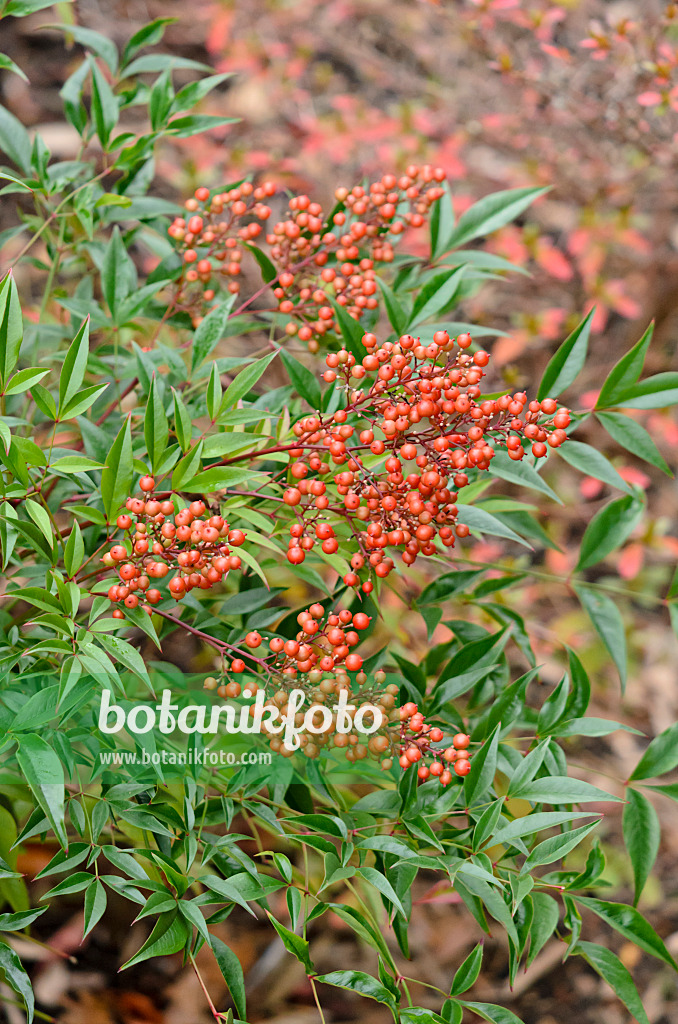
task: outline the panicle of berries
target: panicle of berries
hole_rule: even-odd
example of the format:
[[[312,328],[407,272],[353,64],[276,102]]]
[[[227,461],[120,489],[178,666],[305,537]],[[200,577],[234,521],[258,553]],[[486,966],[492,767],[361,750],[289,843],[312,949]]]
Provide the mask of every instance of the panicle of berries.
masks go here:
[[[571,414],[552,399],[528,402],[525,392],[485,399],[479,385],[491,357],[483,349],[471,354],[472,338],[466,333],[454,338],[441,329],[427,346],[408,334],[379,346],[374,333],[362,336],[367,353],[360,362],[347,350],[327,354],[324,379],[346,390],[346,407],[329,416],[311,415],[299,420],[292,429],[300,445],[290,450],[290,483],[282,498],[297,513],[290,527],[288,561],[299,565],[318,542],[327,556],[339,552],[338,520],[349,524],[350,539],[341,538],[342,553],[352,546],[351,571],[343,577],[346,585],[358,588],[363,567],[383,579],[395,566],[385,549],[398,548],[405,565],[412,565],[419,554],[429,556],[438,553],[437,540],[447,549],[469,534],[468,525],[458,522],[457,492],[469,483],[468,470],[486,470],[499,448],[516,462],[526,455],[524,443],[531,444],[531,454],[540,459],[564,442]],[[365,594],[373,590],[371,579],[361,584]],[[375,374],[368,387],[357,388]],[[329,490],[332,465],[336,468]]]
[[[463,733],[456,734],[452,739],[451,746],[437,748],[432,745],[442,741],[445,735],[442,729],[427,724],[423,715],[414,702],[408,702],[399,709],[400,729],[400,748],[399,765],[406,770],[418,764],[417,772],[418,778],[423,781],[436,776],[444,787],[452,781],[452,765],[456,776],[463,777],[471,772],[470,736]]]
[[[445,193],[440,184],[446,176],[442,168],[411,165],[402,177],[389,173],[367,186],[339,187],[335,192],[338,206],[324,223],[320,206],[304,195],[291,199],[287,219],[278,222],[266,237],[273,262],[282,269],[274,292],[281,312],[292,317],[286,326],[286,333],[306,342],[311,351],[317,351],[319,338],[336,329],[335,313],[330,303],[330,297],[355,319],[378,306],[375,265],[390,262],[394,259],[393,242],[408,226],[421,228],[431,207]]]
[[[230,572],[241,568],[241,558],[230,549],[243,545],[247,533],[238,529],[231,530],[221,514],[206,516],[207,506],[202,500],[194,501],[186,508],[176,512],[173,501],[156,499],[151,495],[156,483],[151,476],[143,476],[139,486],[145,497],[129,497],[125,505],[127,512],[118,516],[116,526],[128,534],[127,543],[115,543],[101,559],[107,567],[115,567],[121,582],[110,585],[108,599],[129,609],[141,606],[148,614],[166,595],[150,585],[152,580],[162,580],[169,576],[168,585],[169,594],[178,602],[194,588],[209,589]],[[125,617],[123,611],[117,607],[112,613],[115,618]]]
[[[209,675],[204,682],[204,689],[215,690],[224,698],[252,697],[263,686],[267,699],[263,707],[274,707],[287,716],[290,694],[293,689],[302,691],[308,703],[297,715],[296,725],[301,725],[308,710],[314,717],[318,708],[324,708],[320,732],[300,737],[303,754],[310,759],[316,759],[324,746],[340,748],[349,762],[369,757],[379,761],[383,770],[390,770],[395,756],[399,745],[397,697],[399,689],[394,683],[384,687],[386,675],[379,669],[370,682],[362,667],[362,658],[350,649],[359,642],[358,631],[366,629],[371,619],[363,612],[352,613],[347,609],[329,613],[317,602],[296,616],[300,629],[293,640],[278,636],[264,636],[257,630],[249,631],[241,645],[262,655],[255,660],[259,669],[239,658],[224,663],[221,680]],[[353,721],[349,732],[337,729],[337,715],[332,713],[332,706],[342,694],[356,704],[348,704],[345,713]],[[371,725],[374,713],[367,710],[367,704],[376,707],[381,715],[381,725],[367,740],[361,734],[360,721],[366,712]],[[286,756],[290,755],[273,729],[268,729],[264,720],[261,727],[269,736],[270,749]],[[243,685],[239,680],[246,671],[247,675]],[[251,680],[256,672],[257,682]]]
[[[444,170],[436,167],[410,165],[404,175],[387,174],[367,186],[341,187],[336,190],[337,206],[327,217],[320,204],[301,194],[291,198],[286,213],[265,236],[278,275],[273,291],[281,313],[291,316],[285,328],[287,335],[297,335],[313,352],[318,350],[320,337],[337,328],[331,298],[356,319],[378,305],[375,265],[393,261],[393,244],[408,226],[422,227],[433,203],[443,195]],[[243,249],[260,236],[272,211],[266,201],[276,193],[275,185],[270,180],[257,187],[246,181],[225,192],[212,195],[203,185],[185,202],[186,216],[176,217],[167,231],[182,255],[183,269],[174,294],[173,309],[189,313],[196,327],[216,296],[215,280],[223,279],[229,293],[239,294]]]
[[[239,294],[243,245],[258,238],[263,229],[262,225],[271,215],[271,210],[265,201],[277,191],[274,182],[266,181],[256,188],[249,182],[244,182],[228,191],[212,195],[204,185],[195,190],[194,196],[185,202],[186,217],[176,217],[168,229],[169,236],[177,243],[184,264],[174,297],[174,309],[190,313],[194,327],[199,325],[204,307],[213,301],[216,294],[214,280],[223,279],[229,293]]]

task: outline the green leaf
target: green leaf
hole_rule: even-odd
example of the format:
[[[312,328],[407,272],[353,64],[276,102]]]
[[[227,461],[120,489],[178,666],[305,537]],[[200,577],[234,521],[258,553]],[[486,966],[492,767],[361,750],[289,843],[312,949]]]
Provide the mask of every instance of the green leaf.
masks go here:
[[[589,445],[568,438],[566,442],[558,448],[558,454],[569,464],[583,473],[611,486],[628,493],[632,493],[632,489],[617,472],[612,464],[601,452]]]
[[[0,285],[0,382],[4,387],[17,363],[23,337],[23,325],[21,309],[17,288],[12,271],[5,275]],[[2,137],[0,132],[0,143]]]
[[[166,133],[178,138],[190,138],[203,132],[238,122],[240,118],[205,115],[192,115],[176,118],[167,124]]]
[[[511,1011],[504,1007],[495,1004],[476,1002],[462,1001],[462,1005],[473,1011],[485,1020],[492,1022],[492,1024],[523,1024],[523,1022]]]
[[[78,522],[74,520],[64,551],[64,564],[69,577],[73,577],[83,563],[85,551],[81,531]]]
[[[613,501],[599,511],[589,523],[582,539],[576,571],[580,571],[591,567],[615,550],[620,548],[636,527],[642,518],[645,508],[644,504],[636,495],[628,495]]]
[[[436,260],[451,248],[450,240],[454,229],[455,217],[448,183],[444,182],[443,187],[444,193],[442,197],[434,203],[431,212],[429,225],[432,262]]]
[[[496,771],[498,750],[498,746],[501,723],[498,723],[492,734],[485,742],[479,751],[474,755],[471,771],[464,780],[464,797],[466,806],[471,807],[475,799],[483,797],[492,785]]]
[[[88,58],[90,64],[92,76],[92,112],[96,133],[105,151],[113,129],[117,123],[119,116],[119,108],[117,100],[110,86],[96,63],[92,58]]]
[[[172,84],[171,71],[168,67],[157,78],[151,90],[149,101],[149,112],[152,130],[157,131],[165,126],[175,96]]]
[[[262,278],[265,283],[270,283],[274,281],[278,275],[278,271],[275,266],[266,254],[256,246],[248,243],[244,243],[245,247],[251,252],[261,271]],[[229,74],[219,76],[212,76],[215,78],[220,78],[229,77]],[[204,83],[210,79],[205,79]]]
[[[100,644],[112,657],[114,662],[120,662],[136,674],[139,678],[150,686],[150,681],[144,661],[139,651],[126,641],[121,638],[100,633],[96,635]]]
[[[658,816],[650,801],[641,793],[629,787],[626,792],[626,801],[622,817],[624,842],[631,861],[634,877],[634,906],[638,903],[640,896],[657,857],[660,842],[661,830]]]
[[[225,943],[215,936],[211,934],[210,941],[217,963],[227,985],[238,1016],[242,1021],[246,1020],[246,999],[243,969],[237,956]]]
[[[123,243],[119,227],[115,225],[104,256],[101,273],[101,286],[107,304],[115,321],[118,308],[130,292],[130,260]]]
[[[60,374],[59,385],[59,410],[61,414],[83,383],[89,352],[89,333],[90,321],[88,316],[84,321],[65,356]]]
[[[563,858],[574,848],[595,828],[599,825],[600,819],[594,821],[562,834],[547,839],[537,845],[530,853],[522,866],[521,873],[530,872],[534,867],[552,863]]]
[[[185,85],[177,94],[172,107],[173,112],[188,110],[194,107],[217,86],[234,75],[232,71],[204,77]],[[248,245],[248,249],[254,248]]]
[[[103,469],[103,464],[94,461],[84,456],[76,455],[71,456],[64,456],[51,463],[49,468],[65,474],[71,474],[83,472],[90,472],[94,470]]]
[[[0,53],[0,70],[9,70],[27,82],[29,81],[26,75],[20,67],[11,59],[5,54]]]
[[[313,410],[319,410],[321,405],[321,393],[320,386],[316,377],[309,369],[283,349],[280,349],[280,354],[289,378],[295,389],[308,403]]]
[[[412,328],[433,317],[451,304],[459,291],[465,271],[465,266],[460,266],[451,270],[447,269],[440,272],[430,279],[423,287],[415,300],[408,327]]]
[[[424,588],[417,602],[419,606],[437,604],[446,599],[457,594],[468,594],[472,589],[474,584],[484,576],[484,572],[477,570],[461,570],[444,574],[436,579]]]
[[[206,407],[212,423],[214,423],[218,415],[222,394],[221,382],[217,364],[213,362],[211,372],[207,387],[206,396]]]
[[[35,191],[23,181],[16,177],[5,172],[0,172],[0,179],[8,181],[17,186],[30,192]],[[15,234],[21,233],[23,229],[21,225],[16,228],[8,230]],[[3,191],[3,195],[7,191],[17,191],[14,189],[7,187],[1,191]],[[4,55],[0,53],[0,61]],[[2,235],[6,235],[4,231]]]
[[[52,523],[49,514],[45,508],[32,499],[28,498],[24,502],[26,510],[35,524],[36,524],[47,541],[49,545],[52,545],[54,538]]]
[[[611,597],[578,583],[573,583],[573,587],[582,605],[612,658],[618,671],[623,693],[626,685],[627,665],[626,643],[623,620],[618,607]]]
[[[673,473],[662,456],[649,433],[640,423],[623,413],[599,412],[595,416],[607,432],[618,444],[633,454],[658,468],[668,475],[673,477]]]
[[[56,753],[41,736],[29,733],[20,737],[18,741],[17,760],[20,769],[40,806],[47,817],[62,847],[68,849],[68,840],[66,831],[64,809],[65,791],[63,767]]]
[[[362,867],[357,869],[357,873],[372,885],[396,907],[403,917],[407,918],[406,912],[400,900],[393,887],[386,877],[380,872],[374,868],[370,867]]]
[[[528,462],[520,462],[512,460],[504,451],[497,451],[491,461],[489,468],[490,474],[520,486],[541,492],[562,505],[561,500],[548,484],[544,481],[535,468]]]
[[[110,450],[105,467],[102,472],[101,479],[101,495],[109,522],[113,520],[114,515],[124,502],[130,492],[134,471],[130,419],[127,418]]]
[[[281,939],[286,950],[294,955],[296,959],[300,962],[308,974],[315,974],[315,969],[310,957],[308,941],[287,928],[275,919],[271,913],[267,910],[267,915],[273,926]]]
[[[578,941],[573,950],[574,955],[581,955],[600,976],[614,991],[638,1024],[649,1024],[649,1021],[630,973],[620,960],[613,952],[602,946],[590,942]]]
[[[377,277],[377,282],[382,292],[384,300],[384,304],[389,321],[394,330],[399,336],[405,333],[408,322],[408,314],[401,304],[391,288],[383,281]]]
[[[546,193],[550,189],[533,187],[507,190],[492,193],[473,205],[461,215],[447,242],[446,249],[458,248],[476,237],[488,235],[516,218],[538,197]]]
[[[540,401],[548,397],[556,398],[574,382],[584,365],[587,353],[591,324],[595,311],[595,307],[561,345],[547,365],[538,389],[537,398]]]
[[[50,372],[41,368],[30,367],[19,371],[12,376],[4,390],[4,394],[8,396],[25,392]]]
[[[547,803],[555,805],[564,804],[606,801],[611,802],[621,802],[621,798],[613,796],[589,783],[576,779],[563,776],[552,776],[531,781],[521,786],[513,793],[514,797],[529,800],[536,803]]]
[[[62,412],[60,419],[61,423],[80,415],[89,409],[110,385],[106,382],[105,384],[88,387],[77,393]],[[36,392],[42,385],[37,385],[32,392],[37,404]],[[45,397],[48,393],[43,388]]]
[[[236,296],[232,295],[213,309],[203,318],[195,331],[191,348],[191,375],[211,353],[225,332],[227,322],[233,308]]]
[[[647,409],[664,408],[678,404],[678,372],[665,372],[657,374],[634,385],[618,397],[617,404],[624,408]]]
[[[183,479],[181,483],[181,488],[190,491],[216,491],[229,489],[246,482],[260,481],[264,479],[260,474],[253,475],[252,471],[244,469],[225,466],[217,466],[213,468],[208,468],[187,480]],[[173,486],[178,487],[175,483],[173,478]]]
[[[166,453],[169,434],[169,426],[162,398],[154,375],[152,379],[146,407],[144,423],[144,436],[152,472],[156,473]]]
[[[457,996],[468,990],[474,985],[479,975],[481,967],[483,954],[483,946],[479,942],[462,963],[455,973],[450,992],[450,996]]]
[[[570,737],[595,737],[606,736],[616,731],[621,730],[641,735],[640,731],[619,722],[595,717],[580,717],[564,721],[551,731],[551,735],[563,738]]]
[[[32,1024],[34,1017],[34,996],[29,977],[24,969],[18,956],[14,950],[4,942],[0,941],[0,969],[4,974],[5,980],[11,987],[25,1002],[28,1024]]]
[[[329,301],[334,311],[336,320],[344,347],[355,356],[358,362],[362,360],[366,351],[362,343],[362,338],[365,331],[363,326],[347,312],[345,308],[330,297]]]
[[[220,414],[232,409],[252,388],[278,353],[276,350],[246,367],[239,373],[228,387],[222,399]]]
[[[646,952],[656,957],[678,971],[678,965],[667,950],[665,945],[652,927],[639,912],[636,908],[620,903],[614,903],[588,897],[574,896],[575,901],[589,909],[628,940]]]
[[[181,448],[184,453],[190,448],[192,436],[192,423],[191,418],[185,405],[181,398],[180,393],[173,388],[174,408],[175,432]]]
[[[107,902],[106,892],[103,884],[98,878],[94,878],[86,890],[84,898],[84,926],[83,939],[91,931],[101,918],[106,910]]]
[[[0,105],[0,148],[26,176],[31,177],[31,153],[32,147],[30,137],[26,129],[16,117]]]
[[[124,48],[122,60],[124,66],[144,47],[155,45],[162,40],[167,25],[174,23],[178,19],[170,17],[171,18],[159,18],[155,19],[134,33]]]
[[[531,549],[531,545],[524,540],[498,518],[479,507],[458,503],[459,521],[467,525],[474,534],[487,534],[504,538]]]
[[[191,934],[187,925],[175,909],[160,915],[150,936],[136,954],[122,966],[120,970],[126,969],[130,967],[153,957],[168,956],[183,949]]]
[[[595,406],[596,410],[605,409],[619,404],[618,399],[624,394],[627,389],[637,381],[641,373],[654,330],[654,324],[652,322],[641,338],[626,355],[619,360],[606,379],[600,392]]]
[[[559,918],[559,906],[554,898],[543,892],[536,891],[531,894],[534,910],[533,917],[530,927],[530,947],[526,963],[528,968],[556,929]]]
[[[316,981],[345,989],[387,1005],[395,1012],[396,1004],[392,992],[370,975],[359,971],[347,970],[345,971],[335,971],[328,974],[317,976]]]
[[[64,32],[81,45],[104,60],[112,74],[115,75],[118,65],[118,53],[116,45],[106,36],[96,31],[73,24],[60,24],[56,23],[45,27],[56,29]]]
[[[665,730],[653,739],[631,775],[629,780],[639,780],[658,777],[667,773],[678,766],[678,722]]]

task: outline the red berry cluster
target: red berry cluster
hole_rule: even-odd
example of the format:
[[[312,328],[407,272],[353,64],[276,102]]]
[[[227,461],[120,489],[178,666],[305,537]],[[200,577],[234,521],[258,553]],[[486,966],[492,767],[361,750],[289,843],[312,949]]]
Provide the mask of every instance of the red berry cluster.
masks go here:
[[[279,271],[274,289],[279,311],[291,317],[285,328],[287,335],[296,335],[316,352],[319,338],[336,328],[330,296],[357,320],[366,310],[378,307],[375,264],[393,261],[393,242],[407,226],[422,227],[433,203],[443,195],[444,171],[439,167],[410,165],[404,175],[387,174],[366,187],[338,188],[335,194],[339,205],[326,218],[320,204],[303,195],[293,196],[283,219],[276,223],[266,237],[274,267]],[[178,243],[184,266],[176,288],[173,309],[190,313],[194,326],[199,325],[201,314],[215,298],[214,278],[228,279],[228,292],[239,293],[243,246],[259,237],[272,211],[267,202],[276,192],[274,183],[267,181],[256,187],[248,181],[215,196],[203,185],[185,202],[186,217],[176,217],[168,229],[169,236]]]
[[[240,569],[242,560],[230,549],[242,545],[246,538],[245,532],[238,529],[231,530],[220,514],[204,518],[207,508],[202,500],[193,501],[188,507],[177,512],[172,501],[152,498],[155,481],[151,476],[143,476],[139,486],[145,498],[128,497],[125,506],[129,514],[121,514],[117,519],[117,527],[128,534],[128,542],[114,544],[102,559],[105,565],[117,568],[121,583],[112,585],[108,592],[109,599],[131,609],[143,602],[142,607],[149,613],[163,598],[162,591],[151,587],[151,579],[161,580],[169,575],[168,592],[178,601],[194,588],[208,589],[222,580],[229,571]],[[122,609],[115,609],[112,616],[123,618]]]
[[[292,427],[300,445],[290,450],[290,482],[282,500],[295,509],[298,518],[290,527],[288,561],[300,565],[318,541],[325,554],[335,554],[341,545],[328,516],[342,518],[350,528],[351,570],[343,579],[348,586],[360,586],[359,573],[365,566],[379,577],[387,577],[395,565],[384,549],[400,548],[403,561],[411,566],[419,555],[438,554],[437,539],[445,548],[454,546],[456,537],[467,537],[469,526],[457,522],[457,491],[469,483],[468,469],[486,470],[500,447],[515,461],[526,455],[522,439],[532,440],[531,453],[539,459],[564,442],[571,414],[551,399],[528,403],[524,392],[484,399],[479,385],[490,357],[486,351],[467,352],[473,341],[468,333],[453,339],[441,329],[427,346],[408,334],[378,347],[376,337],[368,332],[362,340],[369,353],[359,362],[348,350],[327,354],[324,380],[339,383],[347,393],[347,406],[330,416],[306,416]],[[332,479],[339,499],[332,501],[325,478],[331,473],[332,464],[338,468]],[[367,390],[355,390],[370,373],[377,376]],[[368,594],[374,587],[369,579],[361,587]]]
[[[276,192],[273,182],[267,181],[255,188],[249,181],[228,191],[210,196],[210,191],[202,185],[185,204],[187,217],[176,217],[168,229],[169,236],[179,244],[184,266],[174,298],[175,309],[187,311],[191,314],[194,326],[199,324],[204,303],[211,303],[216,293],[212,281],[215,276],[228,280],[227,291],[239,294],[242,254],[242,243],[252,242],[262,233],[262,223],[270,217],[272,211],[265,201]]]
[[[459,733],[453,737],[452,745],[445,748],[434,748],[432,744],[441,742],[445,735],[439,727],[427,725],[423,715],[414,702],[408,702],[399,709],[401,746],[399,764],[405,770],[418,763],[417,774],[419,779],[424,781],[430,777],[437,777],[444,787],[453,779],[450,768],[453,763],[456,776],[464,777],[471,771],[470,738],[467,734]]]
[[[276,225],[266,239],[271,246],[271,259],[281,270],[274,292],[280,311],[293,317],[286,326],[286,334],[298,336],[313,352],[318,350],[318,338],[336,329],[335,313],[329,301],[330,296],[356,320],[366,311],[378,307],[375,264],[393,262],[393,241],[407,226],[418,227],[423,225],[433,203],[444,195],[440,184],[446,176],[441,168],[411,165],[404,175],[387,174],[367,186],[341,187],[334,192],[339,206],[324,224],[320,205],[303,194],[290,200],[288,217]]]
[[[369,627],[370,617],[363,612],[352,613],[347,608],[335,613],[327,614],[321,604],[315,603],[296,617],[300,628],[295,639],[284,640],[280,637],[273,637],[267,643],[272,656],[271,667],[283,676],[294,679],[300,673],[312,673],[316,668],[320,674],[341,671],[358,672],[360,685],[367,680],[362,671],[363,657],[350,650],[359,643],[359,632]],[[245,637],[245,643],[249,649],[257,649],[262,643],[262,635],[257,631],[252,631]],[[334,692],[326,689],[322,692]]]

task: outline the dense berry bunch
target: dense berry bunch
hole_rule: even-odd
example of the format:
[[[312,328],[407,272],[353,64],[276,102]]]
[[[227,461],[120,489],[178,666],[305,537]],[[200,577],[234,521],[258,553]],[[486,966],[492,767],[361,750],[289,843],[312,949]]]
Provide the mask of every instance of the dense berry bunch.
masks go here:
[[[437,777],[444,787],[452,780],[452,765],[457,776],[464,777],[471,771],[470,736],[461,732],[453,737],[451,745],[444,748],[435,748],[433,744],[442,742],[445,733],[439,727],[428,725],[415,703],[409,702],[401,707],[399,712],[400,724],[400,749],[399,764],[405,771],[416,764],[418,778],[423,781],[431,777]]]
[[[202,500],[193,501],[187,508],[175,512],[174,501],[156,499],[151,495],[156,483],[151,476],[144,476],[139,483],[145,498],[129,497],[126,502],[127,513],[117,516],[117,527],[128,534],[127,543],[116,543],[103,557],[104,565],[116,568],[121,582],[110,587],[107,595],[113,603],[123,603],[126,608],[136,608],[141,600],[147,613],[164,598],[162,592],[151,586],[151,581],[169,576],[168,587],[170,595],[178,601],[194,588],[209,589],[224,578],[229,571],[241,569],[241,558],[230,549],[242,545],[246,535],[241,529],[230,530],[222,515],[204,516],[208,508]],[[112,614],[117,618],[123,617],[123,612],[117,608]]]
[[[200,322],[202,310],[215,299],[215,280],[223,279],[229,293],[239,294],[243,243],[251,242],[261,234],[263,222],[271,216],[271,210],[265,201],[275,193],[275,185],[268,181],[256,188],[248,182],[222,193],[210,194],[210,190],[203,186],[196,189],[194,196],[185,202],[186,217],[176,217],[168,229],[169,236],[177,243],[184,264],[174,297],[174,309],[191,313],[194,327]]]
[[[441,329],[427,346],[409,335],[379,346],[373,333],[362,336],[367,353],[360,362],[348,350],[327,354],[324,378],[346,390],[346,407],[329,416],[307,416],[293,426],[300,445],[290,451],[290,483],[282,499],[298,513],[290,528],[288,561],[299,565],[318,542],[328,556],[339,551],[339,540],[329,518],[345,520],[351,535],[341,546],[352,548],[351,571],[343,578],[348,586],[359,587],[362,568],[385,578],[395,565],[385,549],[398,548],[405,564],[412,565],[419,554],[432,555],[455,544],[455,538],[468,536],[468,525],[458,522],[457,492],[469,482],[468,470],[486,470],[500,447],[516,462],[526,456],[526,444],[534,457],[541,458],[564,441],[571,414],[551,399],[528,402],[524,392],[485,399],[479,385],[490,357],[483,349],[471,354],[472,337],[465,333],[454,339]],[[333,480],[337,498],[327,489],[332,466],[337,467]],[[373,585],[369,579],[361,586],[369,594]],[[359,387],[374,374],[370,387]]]
[[[406,227],[422,227],[433,203],[443,195],[444,171],[439,167],[410,165],[404,175],[387,174],[367,186],[341,187],[336,190],[337,205],[329,215],[306,195],[293,196],[282,219],[275,223],[266,237],[277,278],[271,282],[280,312],[290,317],[285,329],[288,335],[296,335],[316,352],[319,338],[337,328],[330,298],[345,308],[348,314],[358,320],[366,309],[375,309],[378,304],[375,265],[393,261],[393,243]],[[200,186],[185,204],[187,216],[174,218],[168,233],[178,246],[184,266],[175,291],[173,310],[190,313],[195,327],[216,296],[215,280],[223,279],[229,293],[239,293],[243,249],[259,237],[272,212],[266,201],[276,193],[275,185],[269,180],[257,188],[247,181],[225,192],[212,195],[208,189]]]
[[[379,730],[366,739],[357,725],[349,731],[337,731],[337,714],[325,714],[326,726],[320,733],[300,736],[303,753],[310,758],[316,758],[324,745],[343,749],[347,760],[354,761],[370,756],[381,761],[385,771],[392,767],[392,758],[384,756],[397,753],[399,738],[397,732],[398,713],[396,704],[399,687],[393,683],[385,687],[385,673],[379,669],[370,680],[362,669],[363,658],[352,650],[360,641],[359,632],[368,628],[371,618],[365,613],[342,609],[336,612],[326,611],[322,604],[316,603],[296,616],[300,628],[293,639],[276,635],[264,636],[257,630],[250,631],[241,643],[241,656],[223,662],[221,680],[209,675],[204,682],[204,688],[217,691],[222,698],[250,698],[263,686],[268,698],[263,707],[276,707],[282,715],[287,715],[291,690],[302,690],[307,702],[297,716],[296,724],[300,726],[306,711],[333,705],[342,694],[356,706],[346,713],[353,719],[369,703],[381,711],[383,722]],[[288,756],[292,753],[283,746],[279,737],[270,729],[270,749]],[[247,673],[242,683],[234,675],[240,677]]]
[[[287,323],[286,332],[308,343],[310,351],[317,351],[319,337],[336,330],[335,314],[329,300],[333,300],[356,320],[366,311],[378,307],[375,264],[393,262],[393,242],[408,226],[421,228],[431,207],[445,193],[440,184],[446,176],[441,168],[411,165],[403,176],[388,174],[367,186],[341,187],[334,192],[339,205],[324,224],[320,205],[303,195],[291,199],[287,218],[277,224],[267,238],[274,264],[282,269],[273,295],[279,300],[279,311],[294,318]]]

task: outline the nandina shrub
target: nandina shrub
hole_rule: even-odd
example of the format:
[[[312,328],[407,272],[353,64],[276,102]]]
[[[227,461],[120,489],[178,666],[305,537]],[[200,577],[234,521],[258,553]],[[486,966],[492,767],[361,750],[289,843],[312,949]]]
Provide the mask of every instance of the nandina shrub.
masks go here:
[[[588,573],[624,543],[644,516],[645,499],[601,452],[571,435],[592,417],[620,445],[667,471],[652,438],[626,410],[668,407],[675,402],[675,374],[641,378],[650,329],[603,380],[595,414],[572,411],[557,401],[584,370],[591,315],[561,345],[530,394],[505,389],[471,325],[451,317],[489,274],[506,273],[511,265],[465,246],[519,214],[541,189],[491,194],[454,222],[443,176],[432,166],[388,170],[373,184],[337,188],[335,208],[326,212],[307,196],[280,197],[266,181],[200,187],[181,206],[149,195],[155,149],[165,135],[212,129],[214,123],[188,111],[218,82],[200,79],[174,91],[170,57],[137,53],[163,36],[159,21],[131,38],[120,58],[108,39],[69,29],[89,52],[64,89],[65,114],[83,138],[81,160],[60,164],[5,111],[0,117],[9,193],[20,197],[15,268],[0,285],[2,644],[0,650],[3,828],[10,841],[2,863],[0,968],[33,1019],[34,997],[11,935],[40,927],[39,916],[68,897],[83,898],[86,936],[102,920],[112,891],[150,918],[148,939],[125,966],[179,952],[194,966],[197,950],[211,946],[229,989],[233,1008],[220,1010],[204,990],[215,1020],[247,1020],[243,967],[213,929],[236,908],[266,914],[285,947],[304,966],[321,1018],[324,986],[336,986],[386,1005],[397,1022],[517,1021],[509,1009],[467,998],[482,969],[483,943],[475,945],[443,992],[408,975],[408,929],[419,879],[452,890],[482,931],[500,927],[507,935],[509,980],[557,934],[565,956],[580,955],[610,984],[636,1019],[648,1020],[629,973],[611,949],[582,939],[583,914],[596,916],[652,957],[677,967],[661,938],[636,908],[659,848],[658,816],[643,788],[678,765],[675,725],[649,743],[630,779],[600,787],[568,774],[568,754],[578,737],[599,737],[629,726],[586,715],[592,683],[574,648],[562,651],[562,679],[541,702],[530,624],[511,605],[511,587],[537,569],[549,537],[532,506],[505,492],[508,484],[556,500],[558,459],[620,491],[585,527],[573,587],[625,682],[624,622],[607,585]],[[623,833],[635,886],[632,904],[606,899],[605,856],[596,838],[603,805],[624,800]],[[368,970],[316,971],[313,922],[331,909],[369,950]],[[381,622],[382,595],[416,586],[416,605],[431,643],[425,659],[412,661]],[[36,906],[16,863],[22,843],[39,837],[47,854],[39,879],[63,875]],[[513,563],[467,565],[466,538],[485,535],[505,541]],[[151,132],[114,136],[120,110],[147,103]],[[396,246],[402,224],[429,228],[429,255],[413,257]],[[171,663],[170,642],[179,635],[194,642],[210,671]],[[234,725],[249,722],[257,699],[267,720],[259,734]],[[35,276],[43,289],[37,311],[29,293]],[[261,846],[256,859],[246,851],[253,834]],[[675,799],[675,783],[651,787]],[[302,732],[303,713],[321,723]],[[277,729],[282,714],[292,741]]]

